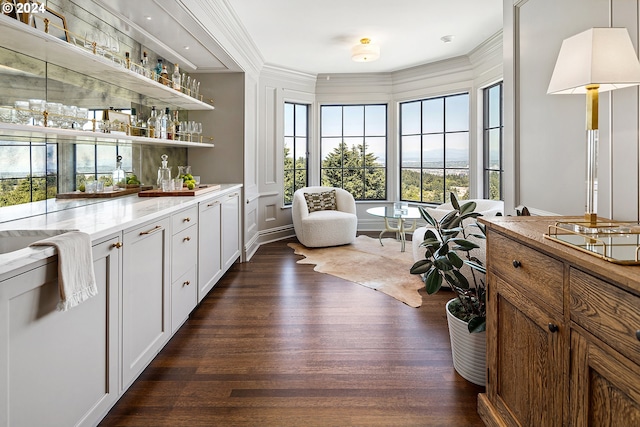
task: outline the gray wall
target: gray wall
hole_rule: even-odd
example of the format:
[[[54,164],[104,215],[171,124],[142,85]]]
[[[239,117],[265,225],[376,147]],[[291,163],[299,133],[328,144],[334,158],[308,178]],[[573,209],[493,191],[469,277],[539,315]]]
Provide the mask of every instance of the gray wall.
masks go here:
[[[546,95],[547,89],[562,40],[592,27],[627,27],[637,50],[639,25],[638,18],[639,1],[633,0],[532,0],[524,1],[504,0],[505,145],[506,166],[509,176],[508,193],[505,201],[507,210],[521,204],[540,214],[582,215],[585,210],[585,168],[586,160],[585,95]],[[638,88],[627,88],[600,95],[600,136],[598,213],[602,216],[622,220],[638,220],[640,212],[638,204],[639,181],[638,118]]]

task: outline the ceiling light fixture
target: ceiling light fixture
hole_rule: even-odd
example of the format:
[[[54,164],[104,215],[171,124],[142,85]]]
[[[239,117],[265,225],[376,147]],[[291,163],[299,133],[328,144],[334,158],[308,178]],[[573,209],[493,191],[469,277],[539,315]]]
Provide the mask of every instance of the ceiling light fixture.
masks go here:
[[[360,43],[352,48],[352,60],[358,62],[369,62],[377,60],[380,56],[380,47],[371,43],[371,40],[368,38],[361,38]]]

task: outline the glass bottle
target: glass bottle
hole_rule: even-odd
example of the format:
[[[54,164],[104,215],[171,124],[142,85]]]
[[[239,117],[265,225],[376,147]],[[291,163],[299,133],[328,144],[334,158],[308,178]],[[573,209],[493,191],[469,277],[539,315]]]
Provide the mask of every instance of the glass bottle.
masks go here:
[[[160,76],[162,72],[163,66],[163,60],[160,58],[158,58],[157,63],[153,71],[154,71],[155,75],[153,77],[154,80],[159,81],[160,81]]]
[[[130,54],[127,50],[127,52],[125,52],[125,68],[127,69],[131,69],[131,65]]]
[[[168,130],[170,122],[171,122],[170,111],[168,107],[166,107],[164,113],[161,113],[161,114],[158,120],[159,120],[159,138],[164,139],[168,139]]]
[[[172,75],[172,87],[176,90],[181,91],[181,77],[178,64],[176,62],[174,65],[174,71]]]
[[[151,114],[148,120],[147,121],[147,136],[150,138],[157,138],[156,131],[158,123],[157,122],[157,112],[155,106],[152,106],[152,109]]]
[[[162,188],[162,181],[171,181],[171,168],[167,166],[168,161],[168,157],[165,153],[161,157],[162,160],[161,165],[158,170],[157,184],[158,188]]]
[[[142,68],[141,69],[141,73],[146,77],[151,77],[151,72],[149,68],[148,58],[147,53],[148,52],[144,51],[143,56],[141,60],[141,64]]]
[[[169,77],[167,66],[163,64],[162,69],[162,70],[160,74],[160,83],[161,83],[168,86],[171,84],[171,80],[170,82]]]
[[[173,113],[173,117],[169,126],[168,139],[173,140],[180,140],[180,134],[179,136],[180,127],[180,123],[178,119],[179,114],[178,110],[174,110]]]
[[[135,108],[131,108],[130,132],[130,135],[135,136],[140,136],[140,129],[138,121],[137,112]]]
[[[116,159],[116,167],[112,174],[113,190],[124,189],[126,188],[126,182],[125,173],[122,168],[122,156],[118,155]]]

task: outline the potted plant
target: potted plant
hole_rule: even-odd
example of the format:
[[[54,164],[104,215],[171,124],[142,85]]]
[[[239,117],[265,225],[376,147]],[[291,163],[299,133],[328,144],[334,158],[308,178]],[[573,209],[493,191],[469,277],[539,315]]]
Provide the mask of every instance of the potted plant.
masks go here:
[[[485,327],[486,323],[486,291],[485,278],[486,270],[482,262],[476,255],[475,251],[484,250],[470,238],[485,239],[485,227],[474,220],[482,214],[475,212],[476,202],[468,202],[460,205],[455,195],[451,193],[451,203],[454,209],[439,220],[434,219],[425,208],[420,207],[421,215],[430,227],[426,231],[421,247],[425,247],[425,258],[416,262],[409,272],[422,276],[428,294],[433,294],[439,291],[446,282],[456,296],[447,303],[446,309],[450,334],[454,367],[461,376],[474,383],[484,386],[486,375],[485,357],[486,351]]]

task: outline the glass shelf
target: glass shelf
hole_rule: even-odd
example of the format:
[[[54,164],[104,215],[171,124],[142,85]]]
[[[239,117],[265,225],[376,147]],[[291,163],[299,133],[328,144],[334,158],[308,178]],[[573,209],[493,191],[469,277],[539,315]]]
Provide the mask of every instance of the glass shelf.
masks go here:
[[[66,68],[72,64],[75,71],[103,81],[187,110],[214,110],[214,105],[199,100],[118,65],[111,61],[73,44],[60,39],[0,13],[0,31],[2,35],[2,47]]]
[[[98,143],[132,143],[146,145],[181,147],[190,147],[213,148],[215,144],[208,142],[198,142],[171,140],[134,136],[123,134],[105,133],[89,131],[71,130],[56,128],[48,128],[29,125],[23,125],[7,123],[0,123],[0,135],[8,137],[29,139],[28,140],[38,139],[55,138],[55,142],[64,143],[89,143],[93,144]]]

